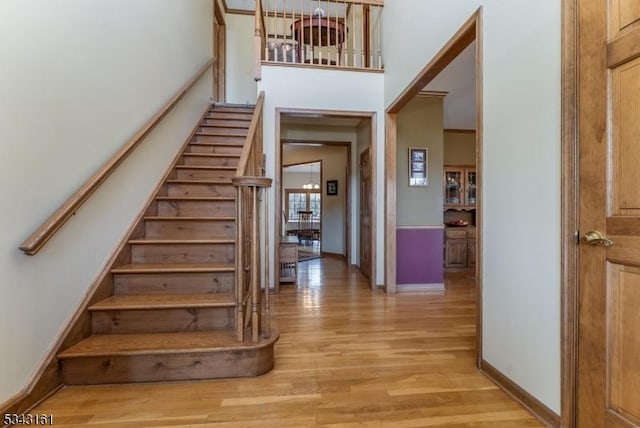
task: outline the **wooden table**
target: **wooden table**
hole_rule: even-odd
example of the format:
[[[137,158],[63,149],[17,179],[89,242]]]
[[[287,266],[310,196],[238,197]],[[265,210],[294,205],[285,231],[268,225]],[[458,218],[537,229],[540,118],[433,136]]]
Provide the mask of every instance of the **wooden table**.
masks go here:
[[[298,57],[303,63],[303,55],[304,45],[310,45],[313,53],[313,47],[330,46],[337,46],[338,52],[338,65],[341,59],[342,47],[346,38],[346,28],[344,23],[338,20],[322,17],[310,17],[296,20],[292,25],[292,31],[298,47]],[[320,62],[315,60],[312,52],[311,62],[315,63]],[[327,59],[327,63],[332,62]]]

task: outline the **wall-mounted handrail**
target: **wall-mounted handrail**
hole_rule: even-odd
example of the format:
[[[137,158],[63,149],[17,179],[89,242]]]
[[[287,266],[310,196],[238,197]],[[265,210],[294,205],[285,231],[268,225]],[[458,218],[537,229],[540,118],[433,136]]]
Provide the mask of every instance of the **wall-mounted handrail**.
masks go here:
[[[37,253],[79,208],[138,146],[177,104],[185,95],[212,66],[213,58],[200,68],[193,77],[178,90],[175,95],[124,144],[117,152],[50,216],[18,247],[27,255],[33,255]]]

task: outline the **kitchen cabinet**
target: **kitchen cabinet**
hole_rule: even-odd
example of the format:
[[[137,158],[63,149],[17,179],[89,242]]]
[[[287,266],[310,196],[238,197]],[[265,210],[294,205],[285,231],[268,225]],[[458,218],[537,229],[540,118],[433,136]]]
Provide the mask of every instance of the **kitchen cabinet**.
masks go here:
[[[445,166],[443,183],[444,187],[444,210],[450,209],[467,210],[476,209],[477,195],[477,176],[475,166]]]
[[[475,268],[476,256],[476,240],[475,227],[471,226],[462,228],[451,227],[445,228],[444,264],[445,268],[453,270],[465,270]]]

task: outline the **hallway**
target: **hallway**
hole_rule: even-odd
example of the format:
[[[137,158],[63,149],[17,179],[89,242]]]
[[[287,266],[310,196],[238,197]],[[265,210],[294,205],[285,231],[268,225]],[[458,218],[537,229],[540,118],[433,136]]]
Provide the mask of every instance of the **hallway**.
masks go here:
[[[463,426],[484,427],[515,427],[542,426],[530,414],[477,371],[474,366],[475,294],[473,283],[464,276],[447,278],[447,291],[441,294],[405,294],[390,296],[368,290],[364,277],[354,268],[349,268],[340,260],[324,258],[301,263],[297,285],[285,285],[274,299],[273,316],[282,336],[276,346],[276,365],[273,371],[258,378],[172,383],[65,388],[31,413],[53,413],[55,426],[134,427],[170,426],[263,427],[352,426],[385,427]]]

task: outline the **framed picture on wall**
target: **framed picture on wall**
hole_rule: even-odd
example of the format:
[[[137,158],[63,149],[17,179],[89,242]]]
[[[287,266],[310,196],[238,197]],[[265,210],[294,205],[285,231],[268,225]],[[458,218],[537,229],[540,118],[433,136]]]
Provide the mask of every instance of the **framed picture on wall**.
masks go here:
[[[338,181],[336,180],[328,180],[326,186],[326,191],[327,195],[337,195],[338,193]]]
[[[428,148],[409,148],[409,186],[427,186],[428,182]]]

